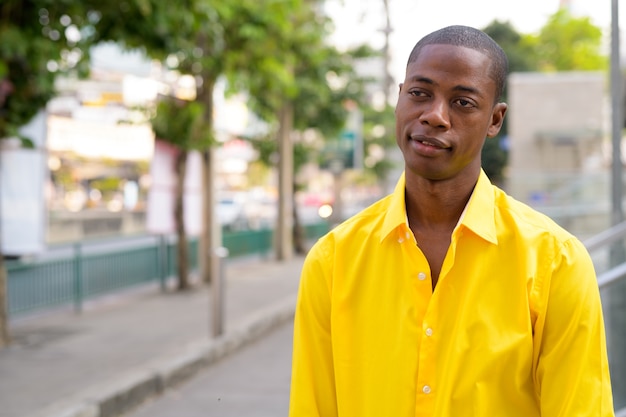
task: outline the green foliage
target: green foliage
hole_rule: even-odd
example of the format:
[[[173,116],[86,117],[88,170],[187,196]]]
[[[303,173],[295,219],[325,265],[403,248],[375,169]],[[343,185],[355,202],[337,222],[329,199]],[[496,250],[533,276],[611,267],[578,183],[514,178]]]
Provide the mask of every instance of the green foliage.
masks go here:
[[[86,67],[84,58],[89,55],[86,46],[91,41],[90,32],[85,29],[85,12],[79,1],[24,0],[4,0],[0,5],[0,84],[0,138],[17,137],[19,128],[30,121],[55,93],[54,80],[57,73],[71,71],[79,75],[84,75]],[[33,145],[25,138],[21,138],[24,145]]]
[[[602,33],[601,29],[593,25],[588,17],[574,17],[565,9],[561,9],[549,18],[546,24],[537,35],[528,35],[524,37],[524,41],[534,52],[538,70],[544,71],[563,71],[580,70],[584,71],[603,70],[607,68],[608,62],[607,57],[602,55],[600,51],[602,39]]]
[[[264,45],[265,49],[254,52],[245,59],[253,61],[264,56],[261,67],[251,66],[232,75],[229,79],[234,91],[247,90],[250,96],[249,106],[266,121],[276,122],[279,110],[288,102],[294,109],[293,127],[296,131],[303,132],[312,129],[317,132],[318,137],[334,139],[345,126],[348,113],[347,102],[363,105],[365,80],[358,77],[354,69],[357,58],[372,56],[375,52],[364,46],[343,53],[335,47],[327,44],[331,23],[328,18],[317,13],[315,3],[304,1],[290,13],[286,24],[274,30],[278,33],[285,32],[276,37],[280,42],[271,41]],[[296,172],[305,162],[315,160],[321,144],[298,140],[294,142],[294,168]],[[267,137],[250,139],[266,164],[270,164],[277,151],[277,144],[272,131]],[[272,65],[277,65],[288,72],[278,72]]]
[[[365,160],[365,169],[373,172],[376,177],[380,179],[386,179],[389,173],[395,166],[385,155],[386,150],[390,149],[396,146],[394,126],[395,122],[394,106],[387,105],[384,109],[380,110],[375,109],[370,106],[363,107],[363,132]]]
[[[74,0],[73,3],[82,3],[85,11],[93,24],[94,42],[113,41],[129,49],[137,48],[146,50],[150,56],[156,59],[162,59],[185,46],[189,47],[195,40],[194,35],[203,20],[206,13],[199,11],[200,5],[210,4],[212,2],[197,0],[185,0],[177,3],[175,8],[171,3],[155,0],[131,0],[104,2],[97,0]]]
[[[495,20],[483,29],[481,29],[498,43],[506,53],[509,61],[509,72],[515,72],[532,71],[537,69],[535,54],[530,45],[524,40],[524,36],[516,31],[510,22],[502,22]]]
[[[67,73],[84,77],[88,72],[89,47],[96,43],[111,40],[129,48],[143,48],[153,57],[163,58],[175,51],[192,49],[196,31],[202,26],[211,27],[206,17],[213,14],[210,0],[188,0],[172,8],[170,3],[154,0],[127,0],[119,2],[104,2],[92,0],[3,0],[0,5],[0,95],[0,138],[17,136],[18,129],[29,121],[55,94],[54,82],[57,75]]]
[[[267,136],[263,136],[246,138],[252,145],[258,153],[258,162],[267,167],[272,166],[278,155],[278,144],[273,135],[269,135]],[[301,167],[312,160],[318,149],[312,144],[301,141],[296,141],[293,145],[293,157],[294,171],[298,172]]]
[[[107,178],[102,178],[91,181],[90,187],[98,190],[106,194],[110,194],[121,189],[122,178],[118,177],[105,177]]]
[[[204,129],[203,119],[204,115],[204,106],[200,103],[196,101],[190,102],[170,97],[163,97],[157,102],[156,110],[150,121],[156,137],[170,143],[183,150],[202,150],[208,148],[213,142],[212,132]]]
[[[488,34],[503,48],[509,59],[509,66],[510,72],[541,71],[603,70],[607,68],[607,57],[601,54],[602,30],[593,25],[588,17],[573,17],[566,8],[562,8],[550,17],[538,34],[521,34],[516,31],[509,22],[494,21],[482,30]]]
[[[607,58],[600,53],[602,33],[600,29],[592,24],[589,18],[585,17],[578,18],[574,17],[565,9],[561,9],[551,16],[547,22],[537,35],[526,35],[518,33],[509,22],[494,21],[482,30],[488,34],[503,48],[509,59],[509,72],[540,71],[605,70],[607,66]],[[499,182],[502,178],[502,172],[507,163],[509,153],[503,148],[502,143],[508,132],[508,124],[506,120],[497,138],[487,139],[482,151],[482,159],[483,169],[492,180]],[[504,101],[506,101],[507,89],[504,91]]]
[[[483,169],[488,177],[493,181],[497,183],[503,180],[503,171],[508,161],[508,152],[504,149],[503,142],[506,138],[500,134],[499,136],[492,138],[487,138],[482,149],[481,161]]]
[[[265,37],[258,48],[254,48],[245,55],[233,55],[234,61],[240,59],[239,71],[230,73],[229,82],[234,91],[248,91],[250,96],[249,106],[266,121],[275,121],[278,110],[288,101],[294,105],[294,128],[301,131],[313,127],[326,136],[336,135],[343,126],[347,113],[342,104],[347,100],[359,101],[362,81],[354,74],[354,58],[369,54],[369,49],[363,48],[343,53],[327,43],[331,27],[330,19],[318,13],[318,2],[312,1],[276,0],[268,3],[272,5],[280,5],[279,10],[268,9],[266,4],[248,20],[248,25],[263,22]],[[328,79],[333,78],[342,85],[334,86]]]
[[[246,48],[245,53],[234,54],[229,57],[228,65],[239,69],[228,74],[231,88],[236,91],[249,91],[251,99],[250,106],[258,115],[267,120],[275,120],[278,109],[282,107],[285,99],[292,99],[298,94],[299,82],[296,72],[297,60],[295,49],[310,47],[314,52],[318,44],[315,21],[304,22],[303,15],[308,13],[307,3],[296,0],[282,0],[269,1],[267,6],[252,0],[249,2],[258,5],[256,10],[252,8],[242,11],[243,22],[235,25],[226,33],[237,33],[239,36],[232,36],[231,44],[245,44],[256,45],[252,48]]]
[[[519,72],[536,70],[536,55],[530,45],[524,40],[524,36],[518,33],[509,22],[500,22],[495,20],[482,30],[493,38],[502,48],[505,52],[509,60],[509,72]],[[487,138],[482,149],[482,168],[492,181],[498,182],[502,180],[503,176],[503,171],[508,161],[508,153],[501,144],[508,133],[508,119],[506,119],[498,136],[494,138]],[[503,101],[507,102],[508,91],[508,87],[505,87]]]

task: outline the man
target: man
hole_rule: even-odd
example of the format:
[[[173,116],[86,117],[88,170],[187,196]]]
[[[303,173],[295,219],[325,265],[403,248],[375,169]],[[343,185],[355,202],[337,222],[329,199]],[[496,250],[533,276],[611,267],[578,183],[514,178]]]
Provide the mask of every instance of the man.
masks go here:
[[[481,168],[481,149],[485,139],[498,134],[508,106],[499,101],[506,79],[507,59],[500,47],[481,30],[455,25],[434,32],[417,43],[410,56],[396,107],[396,138],[405,160],[405,170],[393,193],[335,228],[313,246],[304,264],[295,320],[290,417],[350,417],[481,416],[532,417],[613,416],[613,410],[600,297],[592,262],[581,242],[543,215],[509,197],[490,183]]]

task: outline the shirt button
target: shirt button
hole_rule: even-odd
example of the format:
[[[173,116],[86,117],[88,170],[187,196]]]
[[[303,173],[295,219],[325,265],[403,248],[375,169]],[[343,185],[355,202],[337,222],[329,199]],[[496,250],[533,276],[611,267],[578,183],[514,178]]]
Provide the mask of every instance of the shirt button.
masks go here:
[[[425,394],[429,394],[431,391],[431,387],[428,385],[424,385],[422,389],[422,392]]]
[[[425,331],[426,336],[430,337],[431,335],[432,337],[433,332],[434,331],[430,328],[427,328]]]
[[[426,278],[426,274],[422,272],[421,271],[418,275],[418,279],[421,281],[425,280]]]
[[[403,239],[402,237],[398,239],[398,243],[403,243],[404,241],[404,237]]]

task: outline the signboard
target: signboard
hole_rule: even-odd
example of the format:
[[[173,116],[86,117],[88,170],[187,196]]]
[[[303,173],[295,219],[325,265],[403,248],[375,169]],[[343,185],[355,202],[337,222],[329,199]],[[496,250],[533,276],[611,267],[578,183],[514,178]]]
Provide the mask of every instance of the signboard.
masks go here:
[[[34,117],[30,123],[21,129],[20,133],[33,141],[35,149],[25,149],[18,146],[10,146],[11,140],[6,140],[5,144],[0,144],[0,250],[3,255],[18,256],[35,254],[43,250],[45,245],[45,224],[46,208],[44,188],[47,172],[46,154],[43,150],[46,136],[46,114],[42,111]]]
[[[161,234],[175,233],[174,210],[174,205],[176,178],[174,170],[175,158],[178,151],[175,147],[164,141],[155,140],[155,150],[150,171],[152,182],[148,196],[147,211],[147,230],[152,233]],[[184,190],[184,217],[186,232],[191,235],[196,236],[200,234],[202,229],[202,162],[200,152],[190,152],[188,156]]]
[[[320,164],[322,168],[327,169],[337,173],[345,169],[362,169],[363,151],[362,124],[362,114],[358,109],[354,108],[349,113],[345,128],[336,139],[328,141],[322,152],[322,160]]]

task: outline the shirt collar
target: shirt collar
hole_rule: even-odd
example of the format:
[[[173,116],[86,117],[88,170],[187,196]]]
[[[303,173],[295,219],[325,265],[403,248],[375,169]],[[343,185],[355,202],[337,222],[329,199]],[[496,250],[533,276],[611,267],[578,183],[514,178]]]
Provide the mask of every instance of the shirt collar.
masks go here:
[[[481,170],[477,183],[466,207],[464,215],[462,216],[460,224],[470,230],[490,243],[497,244],[497,236],[495,220],[495,197],[494,188],[486,174]]]
[[[497,237],[495,221],[495,197],[492,184],[486,174],[481,170],[477,183],[459,222],[457,228],[461,226],[468,228],[477,235],[492,243],[497,244]],[[383,224],[381,236],[381,242],[393,231],[397,229],[400,225],[406,225],[408,228],[405,200],[405,188],[406,184],[405,173],[403,172],[399,179],[393,192],[390,196],[390,201],[386,215]]]
[[[402,172],[393,192],[390,196],[390,200],[389,204],[382,227],[381,234],[381,242],[391,233],[399,227],[400,225],[407,224],[406,216],[405,193],[405,173]]]

